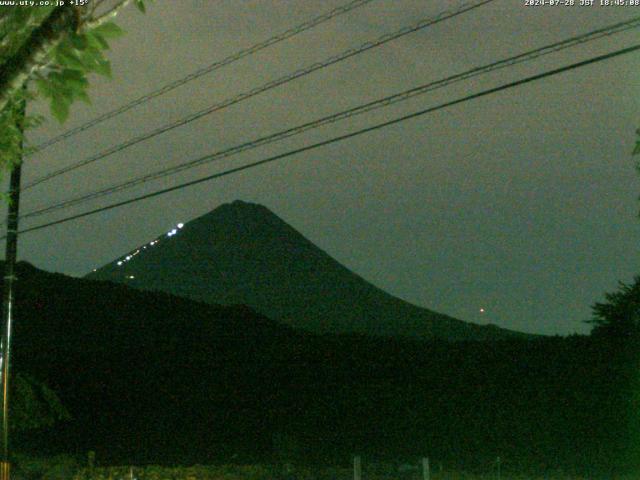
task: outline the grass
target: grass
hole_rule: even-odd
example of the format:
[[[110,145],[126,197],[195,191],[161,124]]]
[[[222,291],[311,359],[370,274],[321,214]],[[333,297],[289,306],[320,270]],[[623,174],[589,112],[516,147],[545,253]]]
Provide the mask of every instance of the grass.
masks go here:
[[[161,467],[157,466],[137,467],[113,467],[79,470],[72,480],[272,480],[353,480],[353,472],[351,468],[317,468],[307,467],[297,468],[292,474],[286,474],[282,468],[268,465],[245,465],[197,466],[188,467]],[[575,476],[559,473],[532,475],[514,475],[506,473],[500,476],[500,480],[640,480],[640,475],[612,476]],[[364,469],[361,480],[422,480],[422,474],[418,472],[399,473],[390,469],[386,471],[368,472]],[[445,471],[431,474],[430,480],[498,480],[496,473],[475,474],[456,471]]]

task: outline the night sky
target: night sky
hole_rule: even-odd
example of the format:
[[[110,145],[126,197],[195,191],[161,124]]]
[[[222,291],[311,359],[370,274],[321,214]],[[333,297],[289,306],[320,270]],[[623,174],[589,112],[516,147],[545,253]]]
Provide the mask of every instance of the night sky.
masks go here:
[[[635,53],[462,104],[359,137],[225,178],[20,237],[20,258],[47,270],[80,276],[173,227],[238,198],[265,205],[346,266],[379,287],[410,302],[465,320],[530,332],[550,334],[586,333],[591,304],[640,271],[639,180],[630,155],[640,121],[640,53]],[[522,0],[496,0],[490,4],[334,65],[126,150],[104,160],[24,192],[22,212],[177,163],[540,46],[640,15],[640,7],[525,6]],[[74,104],[69,121],[62,127],[50,119],[30,136],[36,144],[200,68],[342,4],[347,0],[178,0],[157,0],[144,16],[130,7],[117,18],[128,35],[112,42],[113,80],[92,77],[92,105]],[[24,170],[25,182],[118,143],[428,16],[460,4],[452,1],[376,0],[370,4],[199,79],[27,159]],[[638,43],[637,29],[511,67],[241,155],[22,224],[27,227],[259,159],[530,75]],[[43,104],[36,104],[31,111],[45,111]]]

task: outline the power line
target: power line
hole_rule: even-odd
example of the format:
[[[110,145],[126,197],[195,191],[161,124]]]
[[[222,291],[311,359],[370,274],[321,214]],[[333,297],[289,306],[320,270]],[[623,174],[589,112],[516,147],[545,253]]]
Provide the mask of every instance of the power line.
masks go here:
[[[333,9],[323,14],[287,30],[264,41],[230,55],[221,60],[215,62],[179,79],[175,80],[120,107],[103,114],[78,127],[74,128],[41,143],[33,149],[33,153],[41,151],[59,142],[93,127],[105,121],[117,116],[153,99],[171,91],[185,84],[266,48],[302,33],[316,26],[371,2],[372,0],[354,0],[342,6]]]
[[[322,61],[313,64],[248,91],[222,101],[188,116],[116,145],[91,157],[54,171],[26,184],[22,190],[26,190],[51,179],[107,157],[141,142],[190,123],[203,117],[258,95],[262,93],[357,55],[380,46],[409,34],[454,17],[487,4],[495,0],[481,0],[474,2],[466,2],[456,9],[445,11],[434,17],[425,18],[414,24],[384,35],[373,41],[366,42],[358,47],[349,49],[339,54]]]
[[[346,134],[335,137],[261,160],[210,175],[194,180],[122,201],[50,222],[25,229],[18,232],[22,234],[46,228],[130,204],[178,190],[272,162],[324,146],[335,143],[383,128],[436,111],[518,86],[582,67],[640,50],[640,43],[636,45],[561,67],[492,88],[432,107],[409,114]]]
[[[367,103],[256,139],[178,165],[140,176],[106,188],[85,194],[45,207],[29,212],[20,218],[24,219],[39,216],[56,210],[63,209],[164,177],[208,163],[226,158],[255,148],[291,137],[316,128],[397,103],[470,78],[536,59],[543,56],[640,26],[640,16],[627,21],[608,26],[533,50],[468,70],[464,72]]]

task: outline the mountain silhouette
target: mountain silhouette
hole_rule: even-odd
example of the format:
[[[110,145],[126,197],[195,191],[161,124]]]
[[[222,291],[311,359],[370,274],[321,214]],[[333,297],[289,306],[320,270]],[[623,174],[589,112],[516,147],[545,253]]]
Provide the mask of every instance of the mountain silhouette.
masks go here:
[[[495,340],[522,334],[493,326],[472,324],[408,303],[381,290],[343,266],[264,206],[235,200],[184,224],[90,273],[86,278],[123,283],[142,290],[158,290],[194,300],[223,305],[243,304],[271,318],[301,329],[317,333],[358,333],[381,336],[400,336],[452,340]]]

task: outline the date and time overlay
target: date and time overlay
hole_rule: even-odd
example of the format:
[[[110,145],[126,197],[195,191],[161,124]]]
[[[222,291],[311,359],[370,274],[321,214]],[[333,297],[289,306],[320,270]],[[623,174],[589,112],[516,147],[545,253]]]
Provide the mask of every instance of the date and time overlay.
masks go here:
[[[640,7],[640,0],[523,0],[524,6],[529,7],[590,7]]]
[[[522,4],[526,7],[615,7],[640,7],[640,0],[522,0]],[[65,5],[82,6],[89,4],[91,0],[5,0],[0,2],[0,6],[20,6],[24,7],[43,6],[61,6]]]

